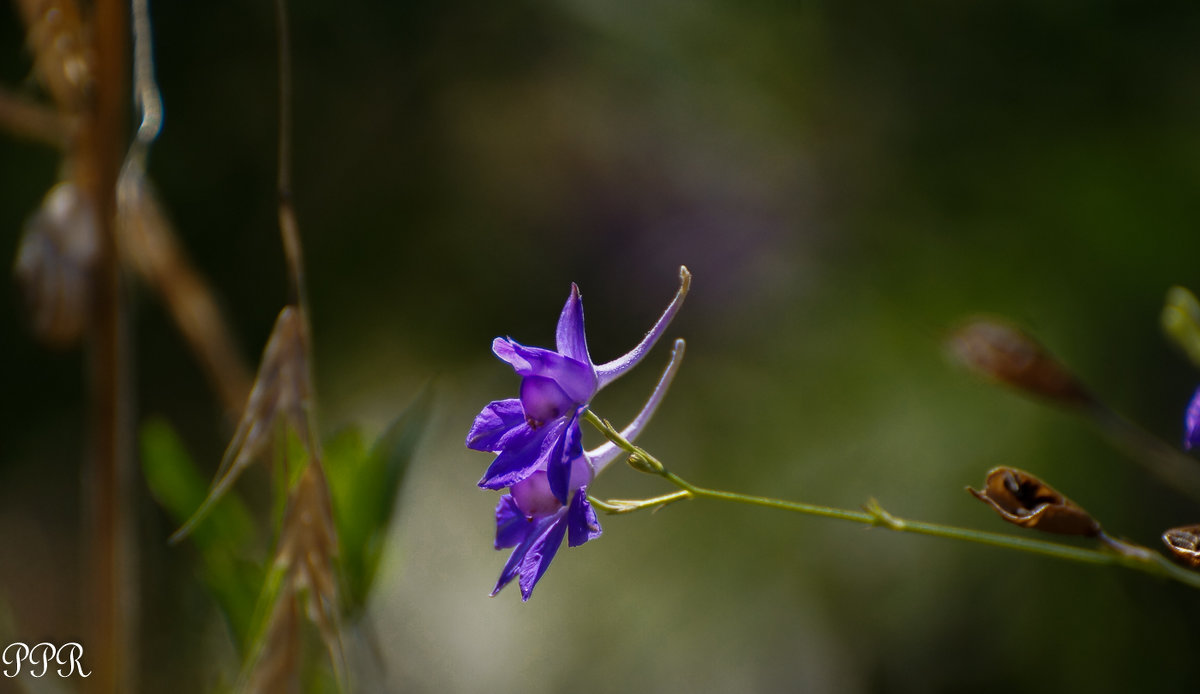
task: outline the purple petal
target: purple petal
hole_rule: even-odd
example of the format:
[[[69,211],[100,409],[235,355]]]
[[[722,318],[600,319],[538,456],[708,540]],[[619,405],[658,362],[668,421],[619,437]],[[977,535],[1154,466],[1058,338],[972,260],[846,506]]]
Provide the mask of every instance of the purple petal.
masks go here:
[[[554,352],[540,348],[526,347],[507,338],[497,338],[493,343],[493,352],[501,359],[511,365],[518,374],[524,377],[535,376],[551,379],[576,403],[583,404],[589,402],[597,389],[596,375],[590,363],[583,363]]]
[[[691,275],[685,268],[681,267],[680,275],[681,285],[674,298],[656,323],[637,346],[631,351],[615,360],[595,367],[598,380],[598,387],[602,388],[623,374],[637,364],[650,350],[665,331],[667,327],[682,304],[690,286]]]
[[[511,486],[524,479],[536,471],[546,469],[546,464],[557,445],[567,422],[566,418],[562,418],[536,430],[525,428],[531,434],[528,439],[521,440],[503,449],[493,461],[477,485],[486,489],[499,489]]]
[[[520,548],[516,548],[510,556],[503,569],[499,578],[490,595],[493,597],[499,593],[501,589],[509,583],[516,574],[519,567],[522,556],[519,556]]]
[[[550,490],[558,501],[565,506],[567,502],[568,488],[574,460],[583,455],[578,419],[578,411],[570,419],[562,436],[552,451],[547,463],[547,473]]]
[[[514,547],[521,543],[526,537],[533,524],[519,508],[511,495],[507,494],[501,497],[495,511],[497,527],[496,531],[495,546],[497,550],[509,547]]]
[[[516,547],[510,555],[490,596],[494,596],[515,577],[523,564],[527,554],[536,539],[543,534],[547,528],[553,524],[558,516],[550,516],[535,520],[530,526],[521,544]]]
[[[602,531],[596,515],[587,498],[587,486],[578,489],[568,508],[567,518],[568,530],[568,544],[572,547],[576,547],[600,536]]]
[[[493,402],[486,406],[475,419],[466,440],[467,447],[474,450],[487,451],[497,451],[503,448],[502,440],[514,429],[525,423],[525,416],[520,399],[507,399]]]
[[[558,353],[583,364],[591,364],[586,341],[582,303],[577,285],[573,283],[570,295],[560,315],[556,331],[556,348]]]
[[[540,517],[556,513],[564,506],[551,492],[546,472],[536,471],[510,488],[509,493],[516,505],[517,509],[527,517],[536,516]]]
[[[509,364],[519,373],[530,370],[532,366],[514,350],[516,343],[509,338],[496,337],[493,341],[492,346],[492,350],[495,355],[503,361]]]
[[[536,426],[564,415],[574,403],[568,395],[559,387],[555,381],[548,378],[537,376],[530,376],[523,378],[520,389],[520,403],[523,407],[525,416],[529,418],[531,426]]]
[[[565,511],[547,518],[551,521],[543,528],[539,527],[539,532],[531,536],[528,548],[523,554],[519,570],[520,574],[519,581],[523,601],[527,601],[530,597],[533,589],[548,568],[561,545],[566,530]]]
[[[1187,408],[1185,418],[1185,430],[1184,445],[1185,449],[1190,449],[1200,444],[1200,388],[1198,388],[1192,398]]]
[[[547,536],[553,533],[556,527],[562,525],[563,513],[556,514],[536,519],[531,523],[523,541],[511,553],[491,594],[493,597],[520,572],[522,576],[522,586],[523,600],[528,600],[529,594],[540,575],[535,575],[528,591],[524,589],[525,577],[525,566],[531,550],[538,548],[536,558],[540,561],[545,552]],[[559,540],[554,545],[544,563],[548,566],[549,561],[557,550],[557,545],[561,543],[562,532],[559,530]],[[544,566],[540,572],[546,571]]]

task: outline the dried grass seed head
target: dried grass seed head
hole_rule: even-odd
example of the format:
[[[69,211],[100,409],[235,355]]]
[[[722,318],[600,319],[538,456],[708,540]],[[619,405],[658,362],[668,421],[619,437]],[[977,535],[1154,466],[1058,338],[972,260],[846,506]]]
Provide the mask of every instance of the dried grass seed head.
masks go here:
[[[308,463],[289,495],[288,506],[284,515],[276,563],[286,567],[286,582],[298,598],[303,597],[307,603],[307,616],[315,624],[328,651],[338,680],[342,680],[345,667],[341,633],[341,604],[337,581],[336,557],[339,550],[328,485],[318,458],[314,456]]]
[[[313,448],[313,437],[309,422],[309,408],[312,391],[308,358],[308,342],[305,323],[299,311],[290,305],[280,312],[264,350],[258,373],[236,430],[224,454],[208,496],[193,516],[170,539],[175,543],[187,535],[196,524],[202,520],[246,468],[267,450],[277,434],[285,429],[282,425],[290,425],[307,451],[309,458],[316,458],[318,454]]]

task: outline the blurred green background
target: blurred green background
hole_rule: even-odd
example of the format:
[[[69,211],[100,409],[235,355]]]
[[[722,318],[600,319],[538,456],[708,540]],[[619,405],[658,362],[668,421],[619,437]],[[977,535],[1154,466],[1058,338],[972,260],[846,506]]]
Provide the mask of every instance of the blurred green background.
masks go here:
[[[603,518],[604,538],[581,549],[563,549],[527,605],[514,589],[486,598],[507,555],[491,549],[496,494],[474,488],[489,459],[462,446],[471,419],[488,400],[514,396],[517,378],[487,350],[496,335],[547,346],[571,281],[583,288],[592,356],[606,361],[634,345],[672,295],[680,263],[695,273],[692,295],[668,334],[690,342],[681,375],[642,444],[697,484],[855,508],[872,496],[900,516],[1008,531],[993,513],[962,491],[1000,463],[1034,471],[1096,515],[1111,532],[1156,547],[1163,528],[1200,521],[1200,507],[1143,474],[1075,418],[979,383],[946,361],[941,340],[963,316],[985,310],[1024,323],[1114,406],[1173,443],[1197,375],[1159,333],[1157,314],[1168,285],[1200,286],[1200,6],[1189,2],[640,2],[294,2],[296,202],[309,263],[321,422],[328,432],[355,421],[376,432],[433,379],[438,409],[404,488],[371,619],[394,692],[806,691],[811,692],[1193,691],[1200,593],[1134,574],[713,502],[680,504],[653,515]],[[149,170],[194,261],[216,286],[247,358],[255,361],[286,292],[275,218],[275,37],[269,3],[156,3],[152,9],[166,122]],[[22,639],[78,637],[84,370],[80,352],[47,353],[30,340],[12,283],[0,289],[0,585]],[[145,691],[201,692],[214,681],[212,662],[229,655],[186,548],[165,547],[171,524],[139,487]],[[138,415],[165,414],[200,460],[215,468],[230,429],[179,337],[152,296],[134,292]],[[0,140],[0,224],[11,261],[21,226],[55,178],[54,152],[6,137]],[[668,356],[661,346],[641,369],[602,393],[594,409],[615,421],[633,416]],[[0,19],[0,79],[11,88],[31,84],[19,21],[10,8]],[[617,465],[592,487],[600,497],[665,493],[664,485]]]

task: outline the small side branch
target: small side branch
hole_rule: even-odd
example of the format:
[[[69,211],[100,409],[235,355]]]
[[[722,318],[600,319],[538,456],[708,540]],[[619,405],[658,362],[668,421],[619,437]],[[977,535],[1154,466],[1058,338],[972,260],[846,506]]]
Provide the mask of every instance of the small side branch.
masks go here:
[[[13,93],[0,87],[0,127],[15,135],[62,149],[67,147],[70,136],[76,125],[73,119],[64,116],[51,107]]]

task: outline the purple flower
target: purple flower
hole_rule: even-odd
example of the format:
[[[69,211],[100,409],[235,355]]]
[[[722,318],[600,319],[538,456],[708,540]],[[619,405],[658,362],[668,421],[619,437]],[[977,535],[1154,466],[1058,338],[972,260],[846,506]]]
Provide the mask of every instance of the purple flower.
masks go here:
[[[1189,450],[1200,444],[1200,388],[1198,388],[1192,398],[1187,408],[1185,416],[1185,425],[1184,448]]]
[[[563,504],[551,489],[547,473],[539,470],[511,486],[509,493],[501,497],[496,509],[496,549],[514,548],[491,594],[495,595],[514,578],[518,576],[523,600],[528,600],[534,587],[546,570],[559,548],[565,533],[569,546],[576,547],[599,536],[602,531],[595,513],[588,501],[587,489],[592,480],[622,452],[610,441],[591,451],[583,452],[571,460],[569,470],[569,485],[573,492],[569,503]],[[629,441],[635,439],[649,421],[662,399],[677,370],[684,351],[684,340],[676,340],[670,361],[653,392],[640,413],[620,434]],[[567,443],[567,447],[578,446],[578,427],[567,430],[567,438],[577,439]]]
[[[564,534],[568,534],[570,547],[578,546],[600,535],[601,529],[595,513],[587,499],[586,485],[579,487],[573,495],[569,505],[562,506],[550,491],[544,473],[539,472],[514,486],[510,493],[502,496],[496,509],[496,549],[515,547],[504,567],[491,595],[495,595],[514,578],[518,577],[523,600],[528,600],[535,585],[542,576],[560,547]]]
[[[572,463],[583,455],[578,419],[596,392],[635,366],[649,351],[662,334],[682,303],[690,283],[690,273],[681,268],[681,286],[674,299],[647,335],[633,350],[613,361],[596,366],[589,357],[584,328],[583,309],[578,287],[574,285],[560,316],[556,332],[556,351],[522,345],[509,338],[495,338],[491,350],[521,376],[520,397],[490,402],[476,418],[466,440],[467,448],[498,453],[478,484],[488,490],[511,487],[539,471],[546,472],[551,491],[562,504],[567,504]]]
[[[587,498],[587,487],[598,472],[616,457],[620,450],[609,442],[590,452],[583,451],[579,419],[596,392],[639,363],[657,341],[684,300],[691,275],[681,267],[681,286],[672,302],[642,341],[632,351],[613,361],[597,365],[590,360],[584,330],[582,302],[575,284],[561,314],[556,331],[556,351],[524,346],[508,338],[496,338],[492,350],[522,377],[518,398],[490,402],[476,418],[465,442],[471,449],[498,453],[478,485],[487,489],[510,488],[497,505],[496,549],[515,547],[492,594],[494,595],[517,575],[525,601],[557,551],[565,534],[571,546],[578,546],[600,535],[601,529]],[[679,340],[665,373],[642,411],[622,434],[631,439],[639,433],[657,406],[677,368],[684,344]]]

